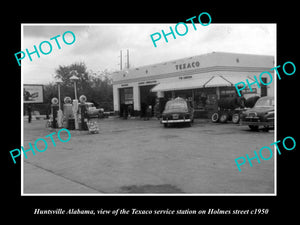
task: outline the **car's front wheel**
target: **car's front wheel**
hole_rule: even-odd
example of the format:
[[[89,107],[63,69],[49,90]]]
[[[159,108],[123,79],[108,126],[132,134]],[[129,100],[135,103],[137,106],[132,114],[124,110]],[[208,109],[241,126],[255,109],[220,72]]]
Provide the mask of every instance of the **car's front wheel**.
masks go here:
[[[249,128],[253,131],[258,131],[259,126],[257,125],[249,125]]]
[[[265,125],[263,129],[264,131],[268,132],[270,130],[270,126],[266,125]]]
[[[240,120],[240,115],[238,113],[234,113],[232,116],[232,121],[234,124],[238,124]]]

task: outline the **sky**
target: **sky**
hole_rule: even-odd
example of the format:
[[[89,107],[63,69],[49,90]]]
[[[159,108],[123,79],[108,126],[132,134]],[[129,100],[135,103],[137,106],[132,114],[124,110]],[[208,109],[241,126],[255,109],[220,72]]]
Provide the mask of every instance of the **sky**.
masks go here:
[[[175,33],[176,40],[171,35],[167,36],[169,42],[166,42],[161,34],[162,38],[156,42],[157,46],[155,48],[149,35],[164,30],[167,34],[170,30],[170,25],[174,31],[176,23],[172,24],[59,24],[22,24],[21,51],[28,49],[29,53],[34,51],[34,45],[39,49],[40,42],[49,41],[52,46],[52,52],[46,56],[39,52],[40,58],[35,54],[31,54],[32,60],[31,62],[27,54],[21,62],[21,67],[23,82],[25,84],[46,84],[54,81],[55,70],[60,66],[67,66],[77,62],[84,62],[89,70],[99,73],[105,70],[112,72],[120,70],[120,49],[123,53],[123,68],[125,67],[127,48],[129,51],[129,62],[130,68],[138,67],[188,57],[214,52],[227,52],[251,54],[269,55],[276,56],[276,24],[216,24],[212,23],[207,26],[203,26],[195,22],[196,31],[191,24],[187,24],[188,28],[186,35],[180,36]],[[62,39],[62,35],[67,31],[72,31],[76,38],[74,43],[70,45],[65,44]],[[58,49],[56,42],[49,39],[58,35],[60,35],[57,39],[62,49]],[[66,42],[71,42],[73,37],[69,34],[65,34]],[[178,33],[184,33],[185,29],[183,25],[178,26]],[[42,47],[45,52],[49,51],[47,44],[43,44]]]

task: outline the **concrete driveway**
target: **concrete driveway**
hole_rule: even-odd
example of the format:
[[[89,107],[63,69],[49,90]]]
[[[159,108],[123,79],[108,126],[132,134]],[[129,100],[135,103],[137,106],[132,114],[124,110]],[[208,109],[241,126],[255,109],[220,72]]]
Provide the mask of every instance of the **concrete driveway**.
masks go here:
[[[115,118],[97,119],[100,130],[99,134],[90,134],[86,131],[70,131],[72,136],[69,142],[62,144],[55,135],[56,148],[51,144],[51,140],[47,137],[48,149],[44,152],[36,152],[36,156],[28,152],[28,159],[24,159],[24,194],[129,194],[133,193],[212,194],[270,194],[274,193],[274,157],[266,162],[262,160],[259,165],[255,159],[251,168],[248,163],[242,166],[242,172],[238,171],[234,159],[245,155],[254,156],[254,149],[258,152],[261,147],[270,145],[274,140],[274,131],[267,132],[263,131],[255,132],[250,131],[248,127],[231,124],[214,124],[207,120],[196,120],[192,127],[185,126],[165,128],[155,119],[145,121],[138,119],[123,120]],[[36,120],[29,124],[24,121],[24,148],[28,149],[28,142],[34,143],[37,138],[43,138],[47,135],[58,130],[45,127],[45,121]]]

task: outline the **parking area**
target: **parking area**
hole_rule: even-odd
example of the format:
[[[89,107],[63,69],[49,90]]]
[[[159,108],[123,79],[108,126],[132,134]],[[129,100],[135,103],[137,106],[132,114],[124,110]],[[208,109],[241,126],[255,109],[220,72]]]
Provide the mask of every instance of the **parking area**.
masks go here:
[[[55,136],[56,148],[50,143],[46,152],[37,152],[35,156],[28,152],[28,159],[24,159],[23,166],[24,166],[23,187],[24,194],[39,193],[48,194],[85,194],[89,193],[104,194],[151,193],[208,194],[232,194],[265,193],[270,194],[274,193],[274,158],[267,161],[261,161],[259,165],[256,160],[252,160],[253,168],[247,163],[242,166],[242,172],[238,171],[234,159],[248,154],[250,158],[254,156],[253,150],[258,151],[261,147],[270,145],[274,140],[274,131],[252,131],[246,126],[237,125],[230,123],[224,124],[212,123],[208,120],[202,119],[196,119],[192,127],[180,126],[165,128],[155,119],[148,120],[132,119],[125,120],[117,118],[109,118],[107,119],[95,119],[99,126],[99,134],[90,134],[86,131],[79,131],[71,130],[71,140],[65,143],[59,142]],[[36,120],[29,124],[24,119],[24,148],[29,149],[28,144],[57,130],[45,127],[46,120]],[[52,142],[48,139],[48,143]]]

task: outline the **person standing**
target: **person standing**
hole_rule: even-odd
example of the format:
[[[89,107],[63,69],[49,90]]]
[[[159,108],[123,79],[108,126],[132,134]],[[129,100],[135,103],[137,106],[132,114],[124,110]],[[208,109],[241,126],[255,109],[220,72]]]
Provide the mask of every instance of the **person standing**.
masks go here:
[[[126,104],[124,104],[124,117],[123,117],[126,121],[128,117],[128,105]]]
[[[146,107],[147,107],[144,101],[143,103],[142,101],[141,106],[141,113],[140,117],[144,119],[145,121],[146,113]]]
[[[128,117],[131,118],[133,113],[133,108],[131,103],[130,106],[129,104],[127,108],[128,110]]]
[[[157,97],[156,102],[154,106],[154,114],[157,119],[159,119],[161,115],[160,114],[160,103],[158,98]]]
[[[28,105],[27,109],[28,115],[28,123],[31,123],[32,116],[31,113],[32,109],[31,105]]]
[[[153,106],[149,105],[146,110],[146,120],[149,120],[152,115],[152,107]]]

